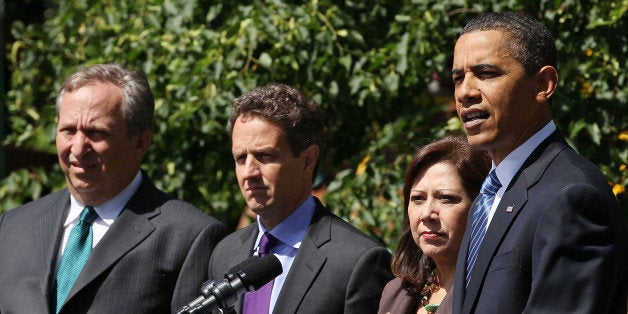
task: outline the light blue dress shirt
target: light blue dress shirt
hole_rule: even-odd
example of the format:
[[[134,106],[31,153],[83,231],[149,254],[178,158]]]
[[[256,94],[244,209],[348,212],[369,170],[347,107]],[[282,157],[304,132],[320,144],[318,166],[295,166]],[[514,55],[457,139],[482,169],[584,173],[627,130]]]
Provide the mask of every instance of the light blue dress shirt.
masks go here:
[[[270,233],[279,240],[275,247],[271,250],[276,257],[280,260],[283,270],[282,274],[275,278],[269,308],[269,313],[272,313],[279,294],[299,248],[307,231],[316,208],[314,197],[310,195],[292,214],[273,229]],[[257,220],[259,231],[254,247],[255,254],[257,254],[261,237],[267,230],[262,224],[258,216]]]

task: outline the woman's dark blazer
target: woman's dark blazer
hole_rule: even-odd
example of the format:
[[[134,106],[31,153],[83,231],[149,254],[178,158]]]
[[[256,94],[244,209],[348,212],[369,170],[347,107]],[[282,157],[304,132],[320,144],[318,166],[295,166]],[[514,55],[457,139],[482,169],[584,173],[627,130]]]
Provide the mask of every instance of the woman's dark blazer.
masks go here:
[[[406,291],[401,286],[402,281],[401,278],[395,278],[386,285],[383,291],[380,301],[378,314],[415,314],[419,305],[418,299],[408,296]],[[448,314],[452,313],[451,293],[448,293],[441,303],[436,313],[441,314]]]

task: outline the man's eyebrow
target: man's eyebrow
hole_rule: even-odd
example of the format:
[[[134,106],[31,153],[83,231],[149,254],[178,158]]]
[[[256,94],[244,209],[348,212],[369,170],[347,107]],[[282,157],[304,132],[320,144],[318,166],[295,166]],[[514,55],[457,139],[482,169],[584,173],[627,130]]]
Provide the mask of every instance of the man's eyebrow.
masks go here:
[[[497,70],[501,71],[501,69],[497,66],[492,64],[488,64],[484,63],[485,64],[478,64],[471,67],[472,72],[476,72],[484,70]]]
[[[473,72],[477,72],[485,70],[501,71],[501,69],[497,66],[496,65],[483,63],[484,64],[478,64],[471,67],[471,71]],[[462,69],[452,69],[451,74],[452,72],[452,76],[460,75],[464,72],[463,71]]]

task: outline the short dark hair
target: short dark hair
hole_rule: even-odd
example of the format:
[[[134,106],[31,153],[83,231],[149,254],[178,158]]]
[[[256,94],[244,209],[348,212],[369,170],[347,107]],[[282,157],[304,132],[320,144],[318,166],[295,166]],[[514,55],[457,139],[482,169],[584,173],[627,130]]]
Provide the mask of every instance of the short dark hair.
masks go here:
[[[507,12],[494,12],[482,14],[468,22],[459,35],[462,35],[474,32],[496,30],[507,33],[510,37],[507,48],[516,60],[518,60],[524,67],[526,74],[530,75],[536,72],[544,66],[550,65],[557,69],[557,53],[554,39],[549,30],[540,22],[525,14],[516,12]]]
[[[142,72],[123,67],[122,65],[110,63],[111,64],[100,64],[79,68],[68,77],[63,82],[56,100],[56,111],[58,116],[62,98],[65,93],[70,93],[87,85],[97,83],[111,83],[121,88],[124,96],[124,102],[121,107],[123,116],[127,124],[130,136],[135,135],[147,130],[150,130],[153,122],[154,108],[154,97],[150,88],[146,75]]]
[[[323,113],[317,104],[298,89],[284,84],[272,83],[256,88],[232,100],[232,112],[228,121],[230,131],[238,117],[258,117],[281,126],[286,133],[288,142],[293,154],[297,156],[306,148],[312,145],[317,145],[322,152],[324,146]]]
[[[419,175],[423,173],[430,167],[440,162],[446,162],[453,165],[461,179],[465,191],[472,199],[479,194],[481,186],[491,167],[491,161],[485,152],[471,149],[465,136],[461,134],[454,134],[438,139],[418,149],[407,168],[403,187],[404,205],[404,227],[396,250],[393,256],[392,265],[392,270],[394,274],[402,279],[402,287],[407,291],[409,295],[416,298],[429,297],[434,286],[438,285],[435,276],[434,270],[436,266],[433,260],[425,255],[420,248],[414,241],[410,228],[408,209],[411,190]]]

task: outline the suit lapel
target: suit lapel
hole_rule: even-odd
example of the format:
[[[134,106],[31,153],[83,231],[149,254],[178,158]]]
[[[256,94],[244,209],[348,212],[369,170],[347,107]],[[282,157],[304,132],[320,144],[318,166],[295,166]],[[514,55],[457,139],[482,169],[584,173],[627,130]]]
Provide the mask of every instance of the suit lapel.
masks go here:
[[[463,302],[462,312],[467,313],[471,312],[475,303],[479,296],[480,288],[484,283],[484,279],[488,271],[490,264],[498,249],[499,245],[507,234],[510,227],[522,210],[528,199],[528,190],[536,184],[551,161],[563,150],[568,147],[559,132],[557,131],[552,134],[537,147],[524,163],[509,185],[500,202],[493,216],[479,251],[474,267],[470,284],[466,291],[464,300],[456,298],[455,302]],[[465,261],[468,251],[469,237],[466,231],[463,240],[464,248],[461,252]],[[470,232],[471,220],[470,217],[466,229]],[[466,267],[465,262],[461,266]]]
[[[240,236],[240,246],[233,249],[233,253],[229,258],[229,269],[252,256],[253,248],[259,229],[257,223],[254,223],[248,226],[247,226]],[[242,313],[242,302],[244,298],[244,295],[242,295],[241,300],[235,303],[235,307],[236,313]]]
[[[57,257],[63,233],[62,225],[67,215],[70,204],[70,198],[68,190],[59,191],[49,203],[45,205],[40,216],[35,220],[34,249],[34,255],[37,260],[38,270],[45,275],[40,277],[39,288],[43,295],[47,295],[48,299],[56,297],[52,295],[54,292],[54,283],[56,276],[56,268]]]
[[[296,313],[299,306],[321,270],[327,258],[319,249],[325,243],[331,241],[331,221],[330,217],[326,215],[327,211],[317,200],[317,207],[307,232],[302,242],[276,303],[274,313]]]
[[[241,248],[236,250],[234,248],[234,253],[230,258],[229,266],[232,267],[252,256],[253,250],[253,246],[257,237],[259,228],[258,229],[257,223],[253,223],[242,233],[240,237],[241,241]]]
[[[508,230],[514,220],[520,212],[527,199],[527,188],[525,179],[519,180],[513,185],[509,189],[502,198],[494,214],[478,253],[476,262],[472,271],[472,277],[466,292],[466,297],[464,301],[463,312],[470,312],[478,295],[480,287],[482,286],[487,272],[491,262],[504,236],[506,236]]]
[[[124,255],[135,247],[145,239],[153,232],[155,228],[150,219],[160,213],[159,207],[164,200],[159,197],[160,194],[149,179],[144,175],[143,182],[101,240],[94,248],[75,284],[67,297],[66,302],[82,289],[117,262]]]

